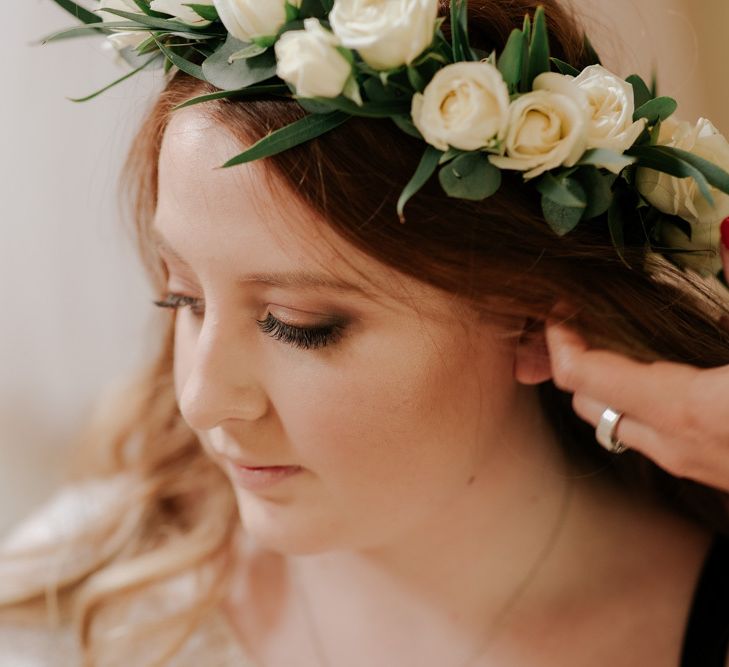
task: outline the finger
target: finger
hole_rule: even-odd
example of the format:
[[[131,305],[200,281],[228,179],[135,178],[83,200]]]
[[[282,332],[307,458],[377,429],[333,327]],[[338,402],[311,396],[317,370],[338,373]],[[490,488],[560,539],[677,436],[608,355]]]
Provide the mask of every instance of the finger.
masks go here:
[[[555,384],[566,391],[583,393],[620,411],[629,413],[654,428],[671,423],[673,418],[682,414],[681,407],[685,405],[687,388],[699,370],[688,365],[665,361],[648,363],[635,360],[615,352],[599,349],[590,349],[578,333],[562,325],[548,323],[545,330]]]
[[[627,413],[622,415],[614,432],[614,436],[627,447],[639,451],[664,467],[667,459],[666,452],[668,448],[665,437],[652,427],[636,419]],[[573,407],[578,416],[596,428],[604,411],[608,406],[604,403],[593,399],[583,394],[576,393],[573,397]]]

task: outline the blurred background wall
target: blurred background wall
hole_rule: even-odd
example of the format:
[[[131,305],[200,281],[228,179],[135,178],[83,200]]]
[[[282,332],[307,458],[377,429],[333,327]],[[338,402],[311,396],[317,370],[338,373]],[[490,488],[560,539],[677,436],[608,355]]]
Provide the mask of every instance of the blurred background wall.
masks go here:
[[[116,187],[118,172],[136,125],[162,82],[160,71],[144,72],[88,102],[74,103],[65,99],[90,93],[129,71],[100,46],[104,39],[83,38],[33,47],[32,42],[54,31],[74,25],[74,19],[49,0],[15,0],[12,30],[4,31],[0,52],[6,76],[0,104],[0,228],[0,281],[2,300],[0,335],[0,533],[58,489],[71,437],[83,422],[96,396],[146,360],[155,346],[154,328],[159,316],[119,214]],[[729,72],[724,55],[724,27],[729,24],[729,4],[724,0],[602,0],[570,0],[588,24],[588,31],[606,66],[624,77],[636,71],[649,80],[653,64],[657,67],[661,92],[679,100],[679,115],[694,122],[700,114],[711,119],[723,133],[729,132]]]

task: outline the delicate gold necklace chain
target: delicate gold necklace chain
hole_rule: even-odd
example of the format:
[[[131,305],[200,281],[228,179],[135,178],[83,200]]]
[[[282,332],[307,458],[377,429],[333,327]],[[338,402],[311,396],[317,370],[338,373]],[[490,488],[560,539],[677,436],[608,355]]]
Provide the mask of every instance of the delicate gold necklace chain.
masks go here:
[[[564,486],[561,504],[557,518],[546,543],[529,569],[525,577],[515,589],[489,626],[488,632],[483,642],[476,652],[460,665],[460,667],[467,667],[486,653],[494,638],[497,628],[504,620],[535,575],[546,557],[556,544],[564,524],[575,481],[572,477],[568,477]],[[312,611],[304,588],[299,582],[298,586],[300,599],[310,634],[314,641],[318,660],[322,667],[331,667],[328,661],[314,623]]]

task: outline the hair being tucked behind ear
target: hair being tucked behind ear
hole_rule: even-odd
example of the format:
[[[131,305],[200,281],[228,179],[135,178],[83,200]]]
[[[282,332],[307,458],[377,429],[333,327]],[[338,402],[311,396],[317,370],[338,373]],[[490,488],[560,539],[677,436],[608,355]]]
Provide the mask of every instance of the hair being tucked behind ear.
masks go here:
[[[323,136],[264,160],[277,187],[286,187],[344,241],[385,265],[452,295],[475,319],[542,322],[557,300],[566,299],[579,310],[572,322],[588,340],[647,360],[666,359],[706,367],[729,364],[729,331],[718,322],[726,308],[704,283],[647,254],[642,244],[627,243],[624,254],[630,269],[616,255],[604,218],[588,221],[564,237],[557,237],[543,219],[538,199],[517,173],[506,173],[499,193],[482,202],[448,199],[434,178],[408,203],[406,224],[399,223],[395,203],[421,157],[423,144],[384,119],[354,118]],[[172,632],[155,640],[172,654],[224,593],[239,520],[229,483],[204,452],[177,410],[172,379],[173,321],[162,334],[158,360],[87,430],[84,453],[88,475],[132,474],[136,484],[108,514],[106,523],[78,537],[77,546],[105,556],[77,562],[58,583],[64,598],[75,601],[80,636],[90,664],[103,664],[104,654],[133,655],[135,645],[153,643],[149,621],[128,622],[124,645],[105,643],[106,612],[147,598],[156,588],[182,574],[206,573],[196,596],[162,620]],[[570,397],[548,380],[537,387],[544,411],[576,467],[617,477],[631,490],[646,495],[708,527],[729,534],[724,494],[700,484],[671,476],[635,451],[614,458],[594,442],[594,430],[573,413]],[[176,104],[215,88],[178,71],[154,104],[135,139],[125,167],[124,193],[130,197],[139,251],[160,296],[166,291],[166,277],[150,241],[150,228],[157,201],[157,167],[162,137]],[[553,55],[580,68],[589,65],[579,22],[555,0],[470,0],[468,9],[471,43],[480,50],[502,49],[511,30],[522,26],[524,14],[545,6]],[[296,101],[272,97],[239,101],[217,100],[199,106],[245,145],[306,115]],[[35,581],[6,602],[38,598],[45,589]],[[117,529],[123,517],[135,517],[120,539]],[[67,544],[47,553],[52,564]]]

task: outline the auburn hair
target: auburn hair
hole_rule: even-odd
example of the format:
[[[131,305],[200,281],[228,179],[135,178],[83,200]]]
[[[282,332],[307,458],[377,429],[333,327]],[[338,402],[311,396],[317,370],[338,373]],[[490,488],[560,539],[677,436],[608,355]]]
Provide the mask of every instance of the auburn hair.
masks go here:
[[[591,342],[646,361],[669,360],[706,368],[729,364],[729,331],[721,316],[729,314],[726,302],[704,281],[647,252],[643,237],[626,237],[625,264],[615,251],[604,216],[585,222],[561,238],[544,221],[538,196],[517,172],[504,172],[501,190],[480,202],[448,198],[434,177],[407,203],[405,225],[395,213],[398,196],[416,168],[425,145],[387,119],[353,118],[323,136],[264,160],[269,172],[346,242],[387,266],[455,296],[476,318],[520,317],[537,330],[557,301],[568,300],[577,310],[570,322]],[[176,652],[206,613],[220,602],[225,591],[239,519],[232,490],[223,473],[208,458],[177,409],[172,378],[173,321],[169,319],[160,335],[156,359],[119,395],[105,403],[80,440],[78,477],[126,476],[128,490],[104,520],[76,538],[78,545],[93,546],[95,556],[67,565],[53,581],[30,581],[0,602],[7,605],[40,600],[51,584],[73,613],[88,665],[102,664],[104,652],[121,650],[102,633],[108,619],[144,599],[166,582],[186,573],[205,574],[194,596],[153,626],[146,620],[130,627],[123,638],[128,655],[140,636],[168,628],[157,665]],[[537,388],[545,413],[572,462],[581,469],[613,476],[628,490],[651,499],[712,530],[729,534],[726,493],[671,474],[634,450],[616,458],[595,443],[594,429],[574,413],[571,396],[547,380]],[[150,279],[161,296],[166,291],[166,276],[152,245],[150,229],[157,202],[158,161],[163,134],[176,105],[216,88],[176,70],[152,106],[135,137],[124,168],[122,193],[132,203],[133,234]],[[468,10],[471,45],[485,51],[502,50],[511,31],[542,4],[546,11],[552,55],[581,69],[591,64],[580,21],[556,0],[470,0]],[[241,101],[222,99],[203,103],[198,108],[239,138],[242,147],[306,115],[297,101],[272,95]],[[61,546],[42,555],[44,559],[56,558]],[[448,15],[448,2],[441,2],[441,15]],[[450,36],[448,18],[441,28]]]

